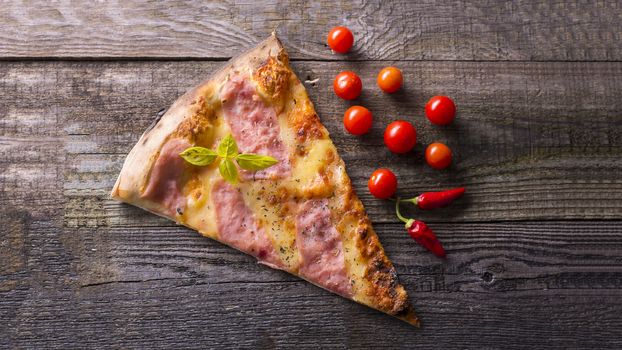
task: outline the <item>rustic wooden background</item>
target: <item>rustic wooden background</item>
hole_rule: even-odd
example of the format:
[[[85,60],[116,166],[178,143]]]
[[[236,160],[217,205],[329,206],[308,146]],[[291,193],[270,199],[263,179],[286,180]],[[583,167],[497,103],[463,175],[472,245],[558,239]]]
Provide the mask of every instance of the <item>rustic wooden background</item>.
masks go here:
[[[622,3],[618,1],[360,1],[333,0],[170,2],[39,2],[1,1],[0,19],[0,348],[313,348],[622,348]],[[275,28],[291,54],[293,67],[302,79],[319,81],[306,87],[345,162],[358,192],[424,323],[421,330],[333,295],[289,275],[256,264],[253,259],[143,211],[111,200],[108,195],[126,154],[156,114],[232,56],[262,40]],[[447,261],[438,260],[408,239],[389,204],[369,197],[365,180],[377,166],[387,166],[397,171],[403,195],[466,184],[468,196],[449,209],[432,213],[410,213],[427,221],[444,243],[450,256]],[[330,86],[335,73],[350,68],[361,74],[365,88],[359,103],[369,106],[376,118],[372,134],[361,139],[344,134],[340,119],[349,104],[334,97]],[[397,157],[382,147],[382,127],[397,117],[413,121],[421,135],[415,154]],[[434,94],[452,95],[460,109],[455,123],[446,128],[432,127],[423,116],[423,104]],[[433,140],[446,141],[457,154],[450,171],[434,171],[424,165],[421,152]],[[324,44],[330,26],[347,24],[357,37],[354,52],[347,56],[333,56]],[[375,87],[374,78],[381,66],[396,65],[405,72],[405,89],[397,95],[384,95]]]

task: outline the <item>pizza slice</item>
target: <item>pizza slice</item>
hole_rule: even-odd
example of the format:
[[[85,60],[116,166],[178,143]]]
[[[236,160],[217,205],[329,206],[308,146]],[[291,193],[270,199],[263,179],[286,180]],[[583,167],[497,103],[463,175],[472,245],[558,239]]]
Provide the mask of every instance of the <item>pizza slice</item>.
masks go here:
[[[193,229],[204,235],[251,255],[267,266],[289,272],[327,290],[399,318],[414,325],[419,324],[393,266],[385,253],[360,201],[354,192],[344,164],[315,111],[303,85],[290,68],[287,54],[274,34],[256,47],[233,59],[209,79],[179,98],[142,136],[127,157],[112,192],[112,197],[168,218]],[[227,137],[233,137],[239,152],[272,157],[278,163],[263,170],[251,171],[240,169],[234,163],[224,170],[240,174],[228,181],[221,175],[224,159],[200,166],[194,165],[179,155],[192,146],[213,150]]]

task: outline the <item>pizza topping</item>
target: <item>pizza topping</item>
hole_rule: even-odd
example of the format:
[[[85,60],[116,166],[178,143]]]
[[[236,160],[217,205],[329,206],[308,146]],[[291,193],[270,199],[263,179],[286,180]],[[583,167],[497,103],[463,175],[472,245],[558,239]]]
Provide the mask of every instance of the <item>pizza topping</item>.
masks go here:
[[[274,100],[278,100],[283,97],[284,97],[289,87],[290,75],[289,69],[279,60],[271,56],[261,67],[256,70],[253,76],[255,80],[267,95]]]
[[[238,171],[235,165],[231,159],[227,158],[221,161],[219,165],[219,171],[221,176],[227,181],[233,184],[237,183],[238,179]]]
[[[215,114],[214,111],[205,100],[205,97],[201,96],[195,101],[197,110],[189,116],[183,119],[183,120],[176,129],[175,134],[178,138],[183,138],[188,139],[190,143],[201,145],[203,144],[207,145],[213,142],[215,127],[213,123],[215,118]]]
[[[240,75],[231,77],[223,87],[221,92],[221,96],[224,116],[228,123],[241,151],[245,153],[268,155],[278,160],[278,164],[254,174],[245,171],[241,174],[243,179],[283,178],[289,176],[291,167],[286,148],[280,136],[280,128],[275,110],[271,107],[266,105],[256,91],[250,80]]]
[[[283,265],[272,243],[263,228],[259,224],[252,211],[244,202],[243,194],[230,184],[224,181],[216,181],[212,189],[212,195],[214,199],[219,235],[221,241],[257,258],[259,262],[267,265],[271,267],[281,269]]]
[[[180,156],[190,163],[197,166],[206,166],[212,163],[219,156],[215,151],[202,147],[194,146],[196,147],[190,147],[183,151]]]
[[[258,171],[269,167],[274,165],[279,162],[270,156],[265,156],[254,154],[238,154],[235,159],[238,165],[243,169],[250,171]]]
[[[326,199],[314,199],[305,202],[300,205],[296,219],[296,243],[299,250],[301,259],[300,274],[311,281],[329,290],[344,296],[351,296],[353,292],[345,265],[342,243],[339,233],[331,223],[330,217],[331,213]]]
[[[163,205],[168,215],[173,216],[177,213],[183,213],[186,203],[186,199],[181,190],[182,186],[181,181],[186,168],[184,160],[178,154],[183,151],[191,145],[184,139],[176,138],[170,140],[164,144],[154,165],[151,171],[150,178],[141,197]]]
[[[220,175],[226,180],[234,185],[238,180],[238,171],[234,161],[235,160],[240,168],[250,171],[258,171],[269,167],[277,163],[277,160],[269,156],[265,156],[254,154],[239,154],[237,143],[229,133],[220,143],[216,151],[197,146],[188,148],[179,154],[184,159],[191,164],[199,166],[206,166],[212,164],[216,159],[220,159],[219,168]]]

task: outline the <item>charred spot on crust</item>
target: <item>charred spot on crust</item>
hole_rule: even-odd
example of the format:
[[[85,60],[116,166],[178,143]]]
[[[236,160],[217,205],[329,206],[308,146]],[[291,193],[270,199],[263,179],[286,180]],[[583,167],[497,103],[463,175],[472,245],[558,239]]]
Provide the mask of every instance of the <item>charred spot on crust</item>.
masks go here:
[[[360,227],[357,229],[357,233],[360,239],[364,240],[367,237],[368,233],[368,228],[366,227]]]
[[[377,237],[371,227],[368,219],[361,217],[359,219],[357,231],[357,244],[363,258],[366,262],[366,269],[363,278],[370,282],[370,286],[367,293],[374,300],[376,305],[383,311],[389,314],[396,316],[409,313],[410,305],[407,294],[403,287],[400,285],[398,276],[395,269],[390,261],[386,256]],[[356,211],[362,214],[362,210],[353,210]],[[413,318],[414,313],[410,312]]]
[[[175,133],[179,137],[186,138],[192,143],[198,145],[210,146],[209,144],[209,137],[212,127],[212,123],[215,117],[214,111],[208,107],[203,96],[198,98],[198,109],[191,116],[184,119],[179,125]]]
[[[299,141],[303,142],[308,140],[321,139],[326,137],[325,129],[321,123],[316,113],[312,111],[309,113],[300,113],[295,109],[291,119],[292,125],[296,132],[296,136]]]
[[[376,254],[369,262],[365,277],[372,283],[373,288],[371,293],[378,304],[384,311],[392,315],[397,315],[403,312],[410,307],[406,292],[400,284],[397,274],[394,268],[388,260],[383,254]]]
[[[289,87],[291,72],[283,62],[271,56],[268,60],[255,71],[254,75],[254,79],[263,91],[274,100],[277,100],[284,96]]]
[[[307,148],[302,144],[297,144],[296,147],[296,151],[295,149],[296,155],[297,155],[301,157],[306,156],[308,152]]]
[[[395,271],[391,271],[393,267],[388,266],[386,261],[383,259],[376,257],[372,260],[371,266],[377,271],[385,274],[388,273],[393,272]]]

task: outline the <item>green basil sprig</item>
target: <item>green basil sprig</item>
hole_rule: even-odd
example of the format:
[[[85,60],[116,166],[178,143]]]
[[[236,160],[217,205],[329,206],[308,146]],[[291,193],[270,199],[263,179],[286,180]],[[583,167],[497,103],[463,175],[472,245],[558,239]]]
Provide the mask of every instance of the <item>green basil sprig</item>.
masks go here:
[[[230,134],[221,140],[216,152],[212,150],[202,147],[196,146],[188,148],[179,154],[184,160],[191,164],[198,166],[206,166],[219,159],[219,171],[222,177],[227,181],[235,184],[238,180],[238,172],[235,163],[237,163],[240,168],[251,171],[258,171],[269,167],[278,163],[278,160],[273,157],[255,154],[239,154],[237,144],[234,138]]]

